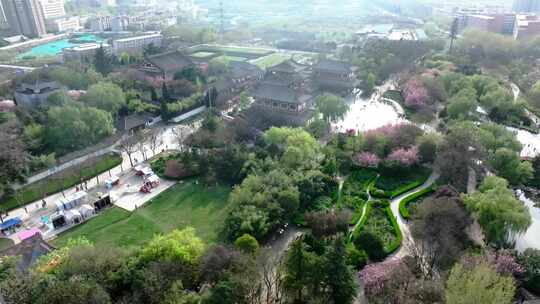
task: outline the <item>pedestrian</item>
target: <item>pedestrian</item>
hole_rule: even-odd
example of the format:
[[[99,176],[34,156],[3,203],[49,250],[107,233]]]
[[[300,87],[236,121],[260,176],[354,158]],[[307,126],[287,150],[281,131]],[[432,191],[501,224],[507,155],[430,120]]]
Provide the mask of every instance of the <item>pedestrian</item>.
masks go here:
[[[27,215],[28,213],[28,211],[26,206],[25,205],[24,209],[26,213]]]

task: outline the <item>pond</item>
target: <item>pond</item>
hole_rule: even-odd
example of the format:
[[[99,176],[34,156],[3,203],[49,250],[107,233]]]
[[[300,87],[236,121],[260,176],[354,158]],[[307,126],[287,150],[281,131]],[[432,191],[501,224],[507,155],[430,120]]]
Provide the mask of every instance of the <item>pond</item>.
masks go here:
[[[49,42],[35,47],[26,52],[22,53],[17,56],[18,59],[33,58],[37,57],[54,56],[61,54],[63,49],[75,46],[82,43],[93,43],[91,42],[99,43],[105,41],[99,37],[92,34],[83,34],[85,35],[77,36],[72,38],[68,38]],[[75,38],[78,41],[74,41]]]
[[[518,196],[521,201],[528,207],[532,219],[532,223],[528,230],[523,234],[518,236],[516,240],[516,249],[521,252],[528,248],[540,249],[540,208],[535,207],[535,203],[524,195],[526,194],[519,190],[518,189]]]
[[[364,131],[378,128],[388,124],[394,124],[408,121],[404,117],[404,112],[400,105],[394,102],[386,101],[381,100],[381,93],[393,87],[392,82],[390,81],[381,86],[377,87],[371,97],[367,98],[362,97],[358,91],[348,98],[349,110],[343,119],[339,122],[333,125],[334,132],[346,132],[347,130]]]

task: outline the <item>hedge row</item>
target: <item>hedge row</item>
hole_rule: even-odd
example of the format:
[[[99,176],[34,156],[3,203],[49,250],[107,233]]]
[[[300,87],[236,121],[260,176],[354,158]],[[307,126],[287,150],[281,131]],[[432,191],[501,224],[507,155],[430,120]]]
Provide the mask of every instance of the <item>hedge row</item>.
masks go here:
[[[352,236],[351,240],[357,237],[360,233],[368,218],[372,208],[379,208],[382,206],[391,224],[394,229],[395,236],[396,236],[395,240],[386,247],[385,250],[386,255],[389,255],[395,252],[401,245],[403,237],[401,230],[393,213],[389,204],[384,207],[384,201],[378,202],[380,203],[375,202],[376,205],[374,206],[373,202],[368,202],[366,209],[365,215],[362,219],[360,223],[355,229],[355,230],[351,232]]]
[[[410,214],[408,209],[409,205],[420,200],[420,199],[429,195],[435,191],[434,187],[429,187],[422,190],[412,194],[406,197],[400,201],[399,208],[400,215],[406,220],[410,219]]]
[[[390,206],[389,206],[385,208],[385,210],[390,221],[394,229],[396,235],[396,239],[386,248],[386,252],[388,256],[389,255],[396,251],[401,245],[403,237],[401,230],[393,213]]]

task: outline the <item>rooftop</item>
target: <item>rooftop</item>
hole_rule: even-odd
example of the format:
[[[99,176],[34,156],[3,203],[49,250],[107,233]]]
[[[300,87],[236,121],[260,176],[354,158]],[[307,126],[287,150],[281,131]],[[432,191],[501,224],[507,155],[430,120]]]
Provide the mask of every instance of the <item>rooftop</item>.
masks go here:
[[[177,51],[168,52],[154,55],[146,57],[149,62],[156,66],[160,69],[166,72],[171,72],[181,70],[185,68],[193,65],[193,63],[189,58]]]
[[[315,68],[321,70],[333,71],[337,72],[350,73],[352,68],[352,65],[346,62],[334,60],[325,59],[321,59],[316,65]]]
[[[153,34],[138,36],[131,37],[114,40],[114,42],[126,42],[133,41],[150,38],[157,38],[162,37],[162,34],[158,33],[155,33]]]
[[[253,90],[252,95],[254,98],[258,98],[269,99],[281,102],[292,103],[301,103],[297,96],[296,92],[292,89],[286,86],[276,85],[266,83],[262,83]]]

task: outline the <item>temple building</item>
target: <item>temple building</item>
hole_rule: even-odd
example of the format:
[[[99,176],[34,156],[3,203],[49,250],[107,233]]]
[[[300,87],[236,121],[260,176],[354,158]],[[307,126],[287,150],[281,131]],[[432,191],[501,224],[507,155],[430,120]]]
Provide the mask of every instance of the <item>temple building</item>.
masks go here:
[[[322,59],[317,64],[313,66],[313,81],[320,91],[329,91],[339,93],[346,93],[358,86],[359,82],[355,75],[356,67],[354,67],[350,64],[346,62],[326,59]]]
[[[168,52],[154,55],[146,57],[144,61],[138,68],[138,70],[143,72],[147,75],[157,80],[158,79],[168,81],[173,80],[175,73],[187,68],[194,66],[194,63],[186,56],[177,51],[171,51],[173,52]]]

